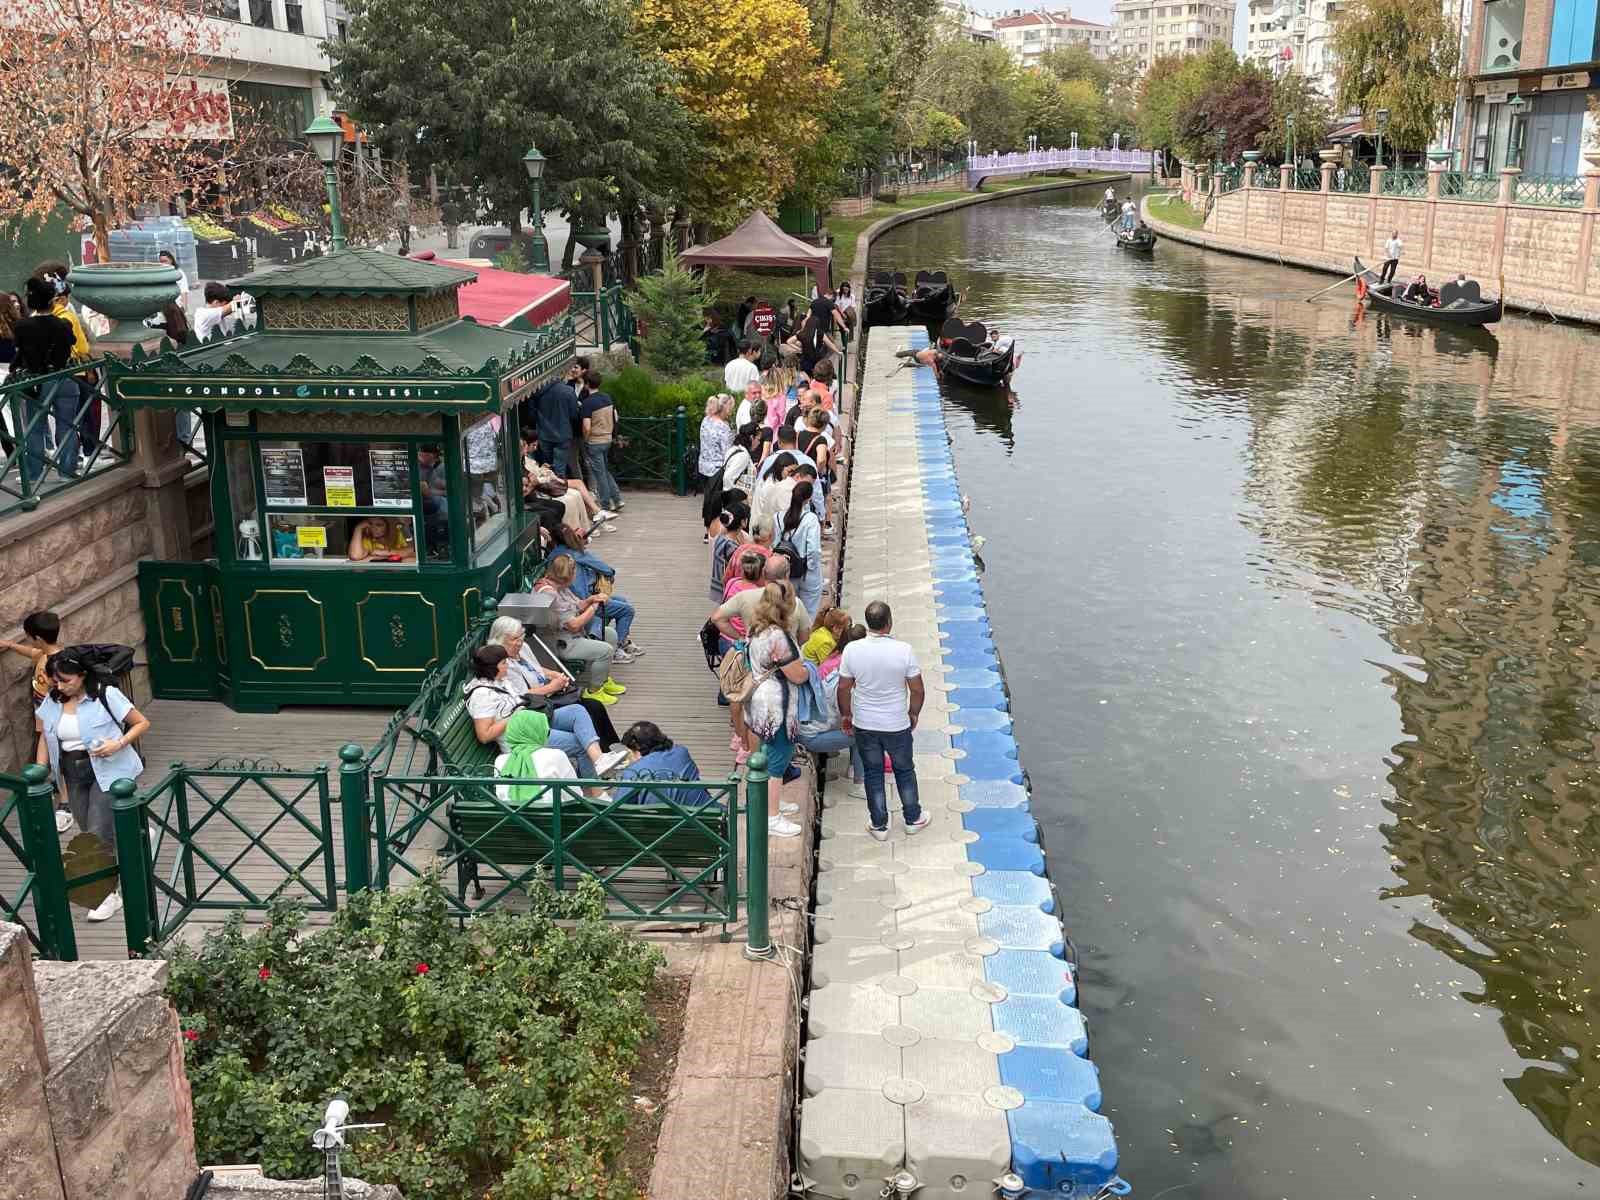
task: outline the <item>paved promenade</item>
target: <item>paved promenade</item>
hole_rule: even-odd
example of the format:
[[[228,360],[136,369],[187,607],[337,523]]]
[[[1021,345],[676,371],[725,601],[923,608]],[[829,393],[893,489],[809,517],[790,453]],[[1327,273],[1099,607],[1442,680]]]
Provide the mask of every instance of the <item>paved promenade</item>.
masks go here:
[[[1013,739],[1007,701],[986,617],[932,370],[901,367],[894,349],[927,344],[922,333],[886,330],[872,334],[863,377],[845,551],[843,603],[854,613],[876,598],[891,603],[895,635],[914,646],[929,694],[915,741],[919,791],[934,823],[908,839],[891,794],[891,838],[880,844],[865,832],[865,805],[832,788],[822,819],[798,1168],[819,1197],[873,1197],[900,1172],[910,1172],[919,1200],[956,1200],[990,1191],[1013,1168],[1027,1187],[1082,1199],[1120,1190],[1112,1130],[1098,1113],[1100,1094],[1062,933]]]

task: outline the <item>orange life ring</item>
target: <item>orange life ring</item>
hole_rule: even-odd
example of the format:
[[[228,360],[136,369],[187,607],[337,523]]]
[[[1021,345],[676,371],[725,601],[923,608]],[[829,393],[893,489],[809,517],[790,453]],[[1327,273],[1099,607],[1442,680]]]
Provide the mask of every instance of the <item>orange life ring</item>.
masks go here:
[[[1358,276],[1356,280],[1356,291],[1358,300],[1365,299],[1368,293],[1368,287],[1364,276]]]

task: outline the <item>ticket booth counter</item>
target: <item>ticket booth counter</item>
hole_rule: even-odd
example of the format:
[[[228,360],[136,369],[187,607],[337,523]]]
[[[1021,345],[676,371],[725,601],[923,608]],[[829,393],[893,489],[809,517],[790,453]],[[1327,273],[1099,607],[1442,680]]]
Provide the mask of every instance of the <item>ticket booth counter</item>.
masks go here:
[[[119,400],[136,408],[199,410],[210,462],[216,557],[204,562],[141,562],[140,585],[153,690],[158,697],[221,700],[240,710],[269,711],[289,704],[405,704],[461,637],[485,597],[518,590],[540,558],[537,524],[523,513],[517,402],[570,364],[574,346],[570,319],[530,334],[487,326],[459,317],[456,291],[474,276],[467,270],[357,249],[231,281],[256,297],[260,323],[253,333],[183,352],[136,359],[112,382]]]

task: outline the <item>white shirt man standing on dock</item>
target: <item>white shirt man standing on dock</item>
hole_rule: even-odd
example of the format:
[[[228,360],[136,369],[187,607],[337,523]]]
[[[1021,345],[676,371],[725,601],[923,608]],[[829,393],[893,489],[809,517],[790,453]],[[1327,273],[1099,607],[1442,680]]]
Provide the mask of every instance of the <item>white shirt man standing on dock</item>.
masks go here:
[[[930,815],[920,808],[914,761],[914,730],[926,693],[912,646],[890,636],[893,618],[888,604],[875,600],[864,610],[868,636],[847,646],[840,661],[837,700],[843,732],[852,735],[863,766],[863,784],[869,811],[868,833],[878,841],[886,841],[890,833],[884,786],[884,755],[890,757],[908,836],[916,834],[930,823]]]
[[[1378,283],[1383,284],[1392,282],[1396,272],[1403,249],[1403,243],[1397,230],[1394,230],[1384,246],[1385,260],[1382,265]]]

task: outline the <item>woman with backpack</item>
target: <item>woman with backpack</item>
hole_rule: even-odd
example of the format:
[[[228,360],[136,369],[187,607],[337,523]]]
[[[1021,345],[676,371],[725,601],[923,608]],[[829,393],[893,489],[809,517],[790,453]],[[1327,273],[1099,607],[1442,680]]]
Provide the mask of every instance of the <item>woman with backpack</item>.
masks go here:
[[[743,699],[745,725],[764,745],[768,778],[769,836],[785,838],[799,836],[803,829],[788,815],[799,812],[799,805],[781,801],[784,778],[790,767],[798,734],[798,704],[794,685],[807,683],[808,673],[800,649],[787,627],[794,600],[793,589],[786,583],[768,583],[754,611],[747,653],[752,687]]]
[[[117,851],[110,796],[111,784],[120,779],[138,780],[144,765],[133,745],[151,725],[126,696],[71,647],[52,656],[47,666],[53,686],[36,710],[36,762],[49,767],[59,787],[65,790],[71,815],[82,829],[103,841],[114,862]],[[114,890],[87,915],[94,922],[106,921],[122,909],[120,890]]]
[[[819,607],[823,588],[823,575],[821,557],[821,525],[811,505],[814,486],[810,480],[801,479],[793,488],[788,507],[781,520],[775,547],[790,559],[791,575],[799,600],[810,617],[815,618]]]

